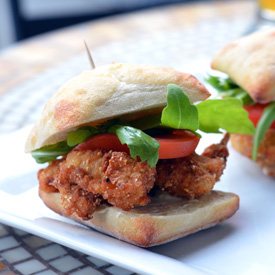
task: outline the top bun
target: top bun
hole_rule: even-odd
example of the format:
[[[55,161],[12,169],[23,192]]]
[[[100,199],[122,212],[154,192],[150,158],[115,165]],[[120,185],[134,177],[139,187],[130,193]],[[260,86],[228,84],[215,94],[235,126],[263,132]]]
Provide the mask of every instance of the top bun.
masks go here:
[[[212,68],[226,73],[241,87],[248,92],[254,101],[260,103],[267,103],[275,100],[275,28],[268,29],[256,32],[248,36],[242,38],[228,45],[219,52],[214,58],[212,62]]]
[[[205,100],[210,95],[206,88],[192,75],[183,73],[169,68],[145,65],[121,64],[113,64],[98,67],[91,71],[86,71],[70,80],[61,87],[57,91],[50,99],[45,106],[41,117],[32,130],[28,138],[25,149],[28,152],[66,139],[67,133],[80,127],[81,125],[94,123],[123,115],[128,115],[140,113],[145,113],[151,110],[159,111],[166,106],[167,84],[174,83],[181,87],[188,96],[192,102]]]

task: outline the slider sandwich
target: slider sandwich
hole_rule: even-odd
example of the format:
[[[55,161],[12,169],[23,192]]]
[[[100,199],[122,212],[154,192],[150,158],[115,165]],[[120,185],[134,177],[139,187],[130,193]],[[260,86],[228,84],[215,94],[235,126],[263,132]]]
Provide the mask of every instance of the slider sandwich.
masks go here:
[[[254,123],[256,130],[254,135],[238,134],[231,135],[232,146],[243,155],[253,159],[259,166],[265,174],[271,177],[275,177],[275,28],[271,28],[265,30],[259,31],[238,40],[224,47],[214,58],[212,62],[212,68],[228,75],[224,77],[209,76],[208,82],[214,86],[223,97],[230,98],[240,98],[243,102],[244,107],[249,113],[250,120]]]
[[[50,163],[38,172],[39,186],[39,195],[46,205],[55,212],[122,240],[145,247],[161,244],[214,225],[232,216],[239,207],[238,195],[212,190],[215,182],[219,180],[226,165],[228,151],[226,145],[229,137],[226,133],[221,142],[207,148],[202,155],[195,154],[195,150],[201,136],[197,131],[218,132],[223,129],[230,133],[253,133],[254,128],[242,106],[241,101],[237,99],[204,100],[210,95],[206,89],[194,76],[166,68],[154,66],[122,64],[113,64],[98,67],[91,71],[84,72],[67,82],[53,95],[44,108],[42,115],[33,128],[26,142],[26,152],[31,152],[37,163]],[[241,128],[234,122],[242,120]]]

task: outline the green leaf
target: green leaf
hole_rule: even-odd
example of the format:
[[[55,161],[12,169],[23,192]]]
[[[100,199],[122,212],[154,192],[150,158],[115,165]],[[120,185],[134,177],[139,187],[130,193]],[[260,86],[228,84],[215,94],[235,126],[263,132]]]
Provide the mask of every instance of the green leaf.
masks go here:
[[[193,131],[197,130],[199,125],[198,120],[198,111],[195,105],[191,104],[189,97],[186,95],[180,87],[174,84],[169,84],[167,90],[167,105],[162,112],[161,121],[164,126],[176,129],[185,129]]]
[[[266,133],[269,128],[274,121],[275,119],[275,102],[273,102],[265,108],[261,117],[257,125],[255,134],[253,138],[252,155],[252,159],[256,161],[257,159],[257,153],[260,145],[263,140]]]
[[[31,152],[32,157],[36,160],[36,162],[40,164],[54,160],[58,157],[64,155],[65,155],[70,151],[72,150],[72,147],[68,146],[66,141],[64,141],[51,145],[42,147],[42,148],[35,150]]]
[[[159,155],[158,150],[160,147],[160,143],[150,136],[146,134],[140,130],[129,126],[125,126],[115,125],[109,129],[109,132],[117,135],[119,139],[122,144],[127,144],[130,150],[130,154],[132,158],[139,156],[142,161],[147,161],[150,167],[154,167],[158,160]]]
[[[109,129],[110,128],[115,125],[122,125],[122,121],[118,118],[113,118],[115,119],[112,119],[105,121],[98,126],[98,129],[99,133],[107,133]]]
[[[151,115],[149,115],[139,118],[130,122],[130,125],[135,128],[142,130],[145,130],[157,127],[158,126],[161,124],[161,113],[157,114]]]
[[[247,106],[250,105],[255,104],[255,103],[248,93],[242,89],[240,87],[239,89],[235,89],[236,92],[237,90],[237,92],[234,97],[240,99],[242,101],[243,105]]]
[[[224,99],[210,99],[200,103],[197,106],[199,113],[199,129],[207,133],[219,133],[221,128],[222,129],[232,134],[234,133],[249,134],[254,134],[255,129],[253,123],[249,120],[247,111],[243,108],[241,100],[234,98],[226,98]]]
[[[207,82],[214,88],[219,92],[226,92],[233,89],[238,88],[240,87],[235,83],[234,83],[232,79],[228,77],[224,77],[208,75],[208,77],[204,79]]]
[[[207,82],[214,88],[215,88],[220,96],[225,98],[230,97],[237,98],[243,101],[243,105],[250,105],[255,103],[248,93],[236,84],[231,78],[227,77],[227,78],[216,76],[209,75],[208,78],[205,78],[206,82]]]
[[[69,132],[67,136],[67,144],[72,147],[73,147],[81,143],[87,139],[87,138],[92,136],[98,134],[98,130],[96,128],[89,126],[85,126],[87,127],[82,127],[73,132]]]

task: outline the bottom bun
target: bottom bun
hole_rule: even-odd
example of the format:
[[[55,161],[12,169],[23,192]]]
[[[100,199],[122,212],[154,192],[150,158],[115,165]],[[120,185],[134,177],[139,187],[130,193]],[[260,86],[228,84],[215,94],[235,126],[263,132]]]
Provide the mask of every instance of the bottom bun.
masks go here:
[[[275,177],[275,129],[269,129],[267,132],[261,145],[259,148],[257,156],[257,164],[262,170],[264,174],[271,177]],[[232,134],[230,138],[233,148],[245,156],[251,158],[252,152],[253,136],[249,135],[239,134]]]
[[[174,240],[203,229],[211,227],[233,215],[239,209],[239,197],[232,193],[226,193],[219,191],[213,191],[195,200],[185,200],[161,193],[153,197],[149,205],[141,207],[136,207],[130,211],[124,211],[116,207],[103,205],[96,210],[90,220],[83,220],[75,214],[68,216],[76,221],[115,237],[138,246],[147,247],[158,245]],[[61,203],[61,197],[59,193],[46,193],[40,190],[39,194],[46,205],[56,213],[66,216]]]

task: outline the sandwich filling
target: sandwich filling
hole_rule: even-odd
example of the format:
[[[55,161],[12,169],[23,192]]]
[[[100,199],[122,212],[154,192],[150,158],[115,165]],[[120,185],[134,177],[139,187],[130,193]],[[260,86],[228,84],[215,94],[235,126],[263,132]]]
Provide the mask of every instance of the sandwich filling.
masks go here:
[[[133,158],[126,152],[95,150],[73,150],[61,159],[53,160],[46,169],[41,169],[38,173],[39,187],[42,191],[50,193],[55,192],[60,192],[62,200],[62,205],[68,215],[75,213],[83,219],[90,219],[93,213],[99,205],[106,204],[114,206],[122,209],[128,211],[137,206],[143,206],[148,204],[153,193],[153,188],[159,189],[172,195],[186,199],[195,199],[209,192],[220,178],[226,166],[226,161],[228,154],[227,145],[229,135],[226,135],[220,144],[213,145],[209,147],[200,155],[193,153],[188,156],[180,158],[159,160],[155,167],[150,167],[147,162],[141,161],[139,157]]]
[[[247,92],[239,86],[229,77],[224,77],[210,76],[207,80],[209,84],[211,84],[223,98],[237,98],[242,100],[243,108],[248,112],[249,118],[256,128],[254,135],[237,133],[231,136],[232,146],[243,155],[253,159],[262,169],[265,174],[271,177],[275,177],[275,101],[269,103],[263,104],[255,102]]]
[[[32,155],[38,163],[50,162],[48,167],[39,171],[38,176],[41,191],[49,193],[56,192],[61,193],[62,205],[67,216],[75,213],[83,219],[89,219],[100,204],[108,204],[128,211],[137,206],[144,206],[150,203],[150,198],[157,189],[185,199],[195,199],[209,192],[220,178],[226,165],[226,159],[228,155],[227,144],[230,134],[226,134],[220,144],[210,146],[200,155],[196,154],[195,150],[201,136],[197,131],[198,130],[208,133],[221,133],[220,128],[230,133],[254,134],[254,126],[248,118],[248,114],[242,107],[240,99],[214,99],[201,102],[196,105],[192,104],[187,96],[181,88],[174,84],[169,84],[167,90],[167,105],[160,114],[146,115],[130,121],[125,121],[120,118],[110,119],[96,125],[85,125],[67,134],[67,140],[32,151]]]

